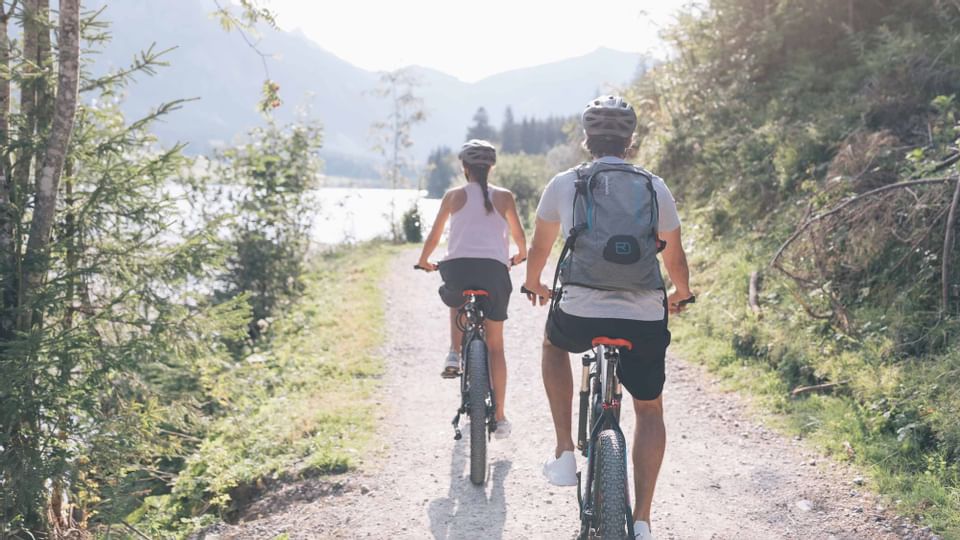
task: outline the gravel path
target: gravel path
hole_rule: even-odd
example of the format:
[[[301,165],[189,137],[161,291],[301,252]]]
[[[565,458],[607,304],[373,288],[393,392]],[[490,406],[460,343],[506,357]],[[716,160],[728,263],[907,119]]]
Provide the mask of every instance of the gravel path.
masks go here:
[[[488,450],[490,467],[488,484],[480,488],[469,483],[467,437],[456,443],[449,423],[457,405],[458,383],[438,377],[447,346],[446,316],[436,293],[438,275],[411,271],[417,253],[409,251],[396,258],[384,290],[393,292],[387,311],[389,335],[384,351],[388,372],[376,413],[382,418],[381,437],[359,472],[287,485],[248,508],[238,524],[214,526],[199,537],[210,539],[267,539],[285,533],[292,539],[335,538],[474,539],[572,539],[579,527],[575,489],[551,487],[541,478],[541,463],[554,448],[553,432],[540,375],[540,343],[546,308],[533,309],[516,294],[505,331],[508,369],[507,413],[514,425],[509,440],[492,440]],[[658,539],[848,539],[935,538],[884,509],[873,495],[865,493],[855,472],[811,452],[804,444],[771,431],[747,413],[747,400],[721,390],[702,369],[671,356],[664,395],[668,443],[654,504],[654,531]],[[626,433],[633,433],[629,405],[623,414]],[[522,269],[512,272],[517,291]]]

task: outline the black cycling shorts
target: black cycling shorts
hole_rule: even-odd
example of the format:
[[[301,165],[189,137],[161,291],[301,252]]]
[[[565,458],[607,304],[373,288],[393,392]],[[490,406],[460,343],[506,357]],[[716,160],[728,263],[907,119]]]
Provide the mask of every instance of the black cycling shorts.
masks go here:
[[[585,318],[566,314],[558,308],[549,314],[545,331],[547,339],[555,346],[572,353],[581,353],[591,349],[593,338],[604,337],[626,339],[632,342],[633,348],[629,351],[623,350],[617,374],[621,382],[636,400],[652,400],[661,395],[665,380],[665,354],[670,341],[670,333],[667,327],[667,320],[657,321],[644,321],[610,318]]]
[[[503,263],[493,259],[477,258],[459,258],[444,261],[439,264],[439,271],[444,282],[440,287],[438,292],[444,304],[452,308],[458,308],[466,302],[462,291],[470,289],[481,289],[488,291],[488,296],[478,298],[486,319],[493,321],[505,321],[511,293],[513,289],[508,269]]]

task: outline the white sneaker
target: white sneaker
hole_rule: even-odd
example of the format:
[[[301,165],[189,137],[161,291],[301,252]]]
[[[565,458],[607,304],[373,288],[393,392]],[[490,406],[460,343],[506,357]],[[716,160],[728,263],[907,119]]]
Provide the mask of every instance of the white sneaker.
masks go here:
[[[635,521],[634,528],[635,540],[655,540],[650,530],[649,524],[644,521]]]
[[[444,367],[440,377],[445,378],[457,378],[460,374],[460,361],[459,354],[454,351],[450,351],[444,363]]]
[[[543,474],[552,485],[559,486],[577,486],[577,469],[575,456],[573,451],[564,451],[559,458],[552,457],[545,462],[543,466]]]
[[[512,429],[512,423],[507,419],[505,418],[496,422],[496,431],[494,431],[494,438],[499,439],[504,439],[508,438],[511,433]]]

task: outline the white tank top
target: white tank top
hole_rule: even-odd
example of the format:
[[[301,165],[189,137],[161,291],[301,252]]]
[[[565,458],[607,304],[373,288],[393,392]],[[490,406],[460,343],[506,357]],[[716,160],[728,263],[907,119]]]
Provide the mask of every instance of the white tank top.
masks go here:
[[[509,248],[508,225],[504,217],[494,208],[492,212],[487,213],[484,203],[482,188],[476,182],[468,182],[464,188],[467,199],[463,207],[451,215],[446,260],[465,258],[481,258],[497,260],[509,268]]]

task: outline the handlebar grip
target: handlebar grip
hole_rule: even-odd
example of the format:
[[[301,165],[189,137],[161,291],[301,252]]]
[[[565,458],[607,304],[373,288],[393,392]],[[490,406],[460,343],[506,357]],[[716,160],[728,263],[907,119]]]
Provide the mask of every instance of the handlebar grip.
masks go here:
[[[514,262],[511,259],[511,267],[516,266],[526,261],[527,259],[525,256],[524,258],[518,261]]]
[[[417,264],[413,266],[414,270],[429,271],[429,269],[421,266],[418,264]]]
[[[692,304],[696,302],[696,295],[692,295],[686,299],[680,301],[675,305],[679,306],[683,306],[688,304]]]
[[[536,296],[536,297],[541,299],[545,299],[546,298],[526,288],[525,286],[521,285],[521,286],[520,290],[521,294],[527,295],[528,297],[532,296]]]

